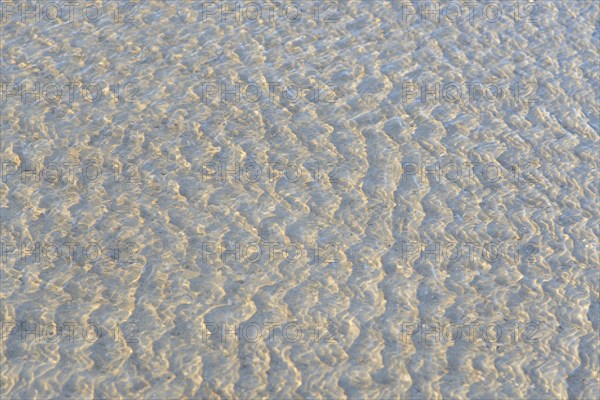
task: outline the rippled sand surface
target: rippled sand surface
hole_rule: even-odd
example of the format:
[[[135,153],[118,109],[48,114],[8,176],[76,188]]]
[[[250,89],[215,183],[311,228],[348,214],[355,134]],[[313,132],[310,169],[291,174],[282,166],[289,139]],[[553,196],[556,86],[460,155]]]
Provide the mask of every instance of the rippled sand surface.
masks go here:
[[[300,2],[304,15],[274,13],[272,20],[246,21],[222,16],[203,1],[165,1],[130,3],[104,3],[104,14],[95,24],[76,14],[72,22],[21,19],[18,9],[3,9],[2,34],[2,156],[1,209],[1,397],[7,399],[258,399],[435,399],[599,398],[598,159],[599,3],[594,1],[537,1],[535,10],[519,2],[518,18],[508,2],[497,3],[504,9],[501,19],[483,18],[481,3],[470,20],[437,23],[400,1],[341,1],[338,8],[327,3]],[[104,97],[97,99],[78,85],[59,96],[51,83],[99,83]],[[503,95],[469,98],[468,82],[499,86]],[[441,100],[413,88],[433,88],[437,83],[447,90]],[[35,100],[35,83],[48,90]],[[13,84],[26,83],[24,96]],[[502,250],[490,257],[491,243]],[[305,87],[297,98],[292,85]]]

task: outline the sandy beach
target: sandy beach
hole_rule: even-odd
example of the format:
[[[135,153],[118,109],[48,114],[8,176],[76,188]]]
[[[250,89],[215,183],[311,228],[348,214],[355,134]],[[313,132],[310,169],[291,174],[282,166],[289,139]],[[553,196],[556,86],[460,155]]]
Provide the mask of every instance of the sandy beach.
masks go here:
[[[404,1],[400,0],[234,1],[152,0],[91,2],[12,1],[1,3],[0,278],[0,398],[15,399],[599,399],[599,352],[600,313],[598,171],[600,71],[600,3],[593,1]]]

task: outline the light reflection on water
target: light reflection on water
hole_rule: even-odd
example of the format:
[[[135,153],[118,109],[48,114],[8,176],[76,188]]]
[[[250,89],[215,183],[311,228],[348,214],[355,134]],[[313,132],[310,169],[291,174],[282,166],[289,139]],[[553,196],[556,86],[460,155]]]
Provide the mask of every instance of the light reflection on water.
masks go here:
[[[104,3],[101,16],[95,7],[74,5],[72,19],[53,25],[56,9],[48,2],[24,9],[2,4],[2,197],[2,313],[2,395],[7,398],[592,398],[598,394],[598,233],[597,193],[598,69],[598,2],[505,2],[461,7],[462,21],[449,3],[378,1],[241,3],[237,12],[229,13],[235,2],[150,1]]]

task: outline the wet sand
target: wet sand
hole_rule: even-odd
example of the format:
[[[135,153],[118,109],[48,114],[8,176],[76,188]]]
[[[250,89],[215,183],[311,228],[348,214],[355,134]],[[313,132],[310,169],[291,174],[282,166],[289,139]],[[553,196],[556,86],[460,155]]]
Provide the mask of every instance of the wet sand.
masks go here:
[[[52,23],[57,10],[45,1],[30,13],[3,4],[1,68],[1,162],[1,395],[7,399],[442,399],[598,399],[599,391],[598,169],[599,3],[575,1],[500,2],[457,8],[446,3],[386,1],[296,2],[277,6],[260,2],[211,2],[159,1],[104,3],[102,9],[60,6],[64,21]]]

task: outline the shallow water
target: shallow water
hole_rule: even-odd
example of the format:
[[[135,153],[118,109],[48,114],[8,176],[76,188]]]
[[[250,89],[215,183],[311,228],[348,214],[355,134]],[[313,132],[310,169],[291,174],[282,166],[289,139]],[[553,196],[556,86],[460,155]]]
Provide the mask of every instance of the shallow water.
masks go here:
[[[238,13],[228,13],[234,2],[173,1],[104,2],[101,15],[88,3],[60,9],[64,20],[52,24],[57,9],[48,2],[39,2],[36,15],[2,4],[1,273],[1,394],[6,399],[344,398],[385,399],[474,398],[591,399],[599,397],[598,183],[599,3],[588,1],[499,2],[469,6],[460,1],[462,21],[455,6],[433,2],[370,1],[308,2],[283,3],[241,2]]]

